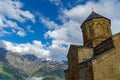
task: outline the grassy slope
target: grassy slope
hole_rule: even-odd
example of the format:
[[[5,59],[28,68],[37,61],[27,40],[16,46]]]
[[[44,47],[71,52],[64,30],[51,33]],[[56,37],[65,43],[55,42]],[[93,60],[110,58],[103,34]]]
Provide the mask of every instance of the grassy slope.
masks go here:
[[[43,77],[44,79],[42,80],[64,80],[64,74],[63,69],[62,69],[56,68],[58,69],[48,70],[47,69],[41,70],[41,69],[33,76],[38,77]]]
[[[17,74],[17,70],[16,72],[12,67],[10,67],[5,64],[1,62],[0,63],[0,79],[4,80],[8,80],[12,79],[17,80],[23,80],[20,76],[18,72]]]

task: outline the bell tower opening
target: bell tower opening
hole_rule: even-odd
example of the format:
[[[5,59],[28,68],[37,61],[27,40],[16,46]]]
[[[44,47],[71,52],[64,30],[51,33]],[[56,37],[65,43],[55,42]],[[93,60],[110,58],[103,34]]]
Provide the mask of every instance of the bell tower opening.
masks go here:
[[[107,18],[96,13],[97,12],[92,11],[92,12],[83,23],[81,26],[82,31],[83,35],[84,46],[90,47],[94,47],[101,43],[103,41],[108,38],[112,35],[111,28],[110,27],[111,23],[110,19]]]

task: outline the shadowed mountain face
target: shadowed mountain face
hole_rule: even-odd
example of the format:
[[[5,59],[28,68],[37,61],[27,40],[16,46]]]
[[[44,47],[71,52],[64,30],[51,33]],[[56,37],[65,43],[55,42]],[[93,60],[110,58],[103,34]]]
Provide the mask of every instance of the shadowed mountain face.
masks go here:
[[[5,50],[7,49],[1,48],[0,49],[0,80],[24,80],[23,76],[28,76],[22,72],[22,71],[16,68],[12,65],[8,62],[10,61],[6,59],[6,56],[9,51]]]
[[[0,70],[3,70],[1,71],[0,72],[0,76],[3,76],[3,75],[10,78],[9,79],[13,78],[11,77],[14,76],[12,77],[19,76],[20,78],[24,78],[21,80],[25,80],[23,79],[28,78],[30,80],[31,77],[36,77],[41,78],[41,76],[44,80],[48,80],[52,78],[54,80],[63,80],[64,76],[64,68],[65,70],[67,66],[67,62],[65,61],[59,61],[52,59],[47,59],[39,58],[35,56],[30,54],[22,55],[19,53],[12,52],[10,51],[5,50],[7,49],[1,48],[0,49],[0,61],[1,65]],[[5,73],[9,73],[12,75],[10,76],[6,75]],[[16,79],[15,79],[13,80],[18,80]],[[8,71],[10,72],[7,72]],[[15,75],[16,74],[18,75]],[[1,77],[0,78],[1,80]]]
[[[38,59],[37,57],[31,54],[30,54],[23,55],[23,58],[25,58],[29,60],[30,61],[34,61]]]
[[[8,51],[6,49],[2,48],[0,48],[0,61],[6,62],[7,60],[6,59],[6,55]]]
[[[38,58],[37,60],[37,56],[35,59],[35,56],[31,55],[20,55],[20,53],[16,53],[8,52],[6,56],[6,58],[12,66],[13,66],[18,69],[19,69],[24,72],[28,75],[31,75],[35,72],[40,68],[39,62],[40,62]],[[31,59],[30,60],[30,58],[31,58]]]

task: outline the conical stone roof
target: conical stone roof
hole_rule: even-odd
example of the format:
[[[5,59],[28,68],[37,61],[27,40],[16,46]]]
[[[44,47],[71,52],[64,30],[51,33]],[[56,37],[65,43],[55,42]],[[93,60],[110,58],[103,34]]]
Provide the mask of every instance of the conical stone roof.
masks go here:
[[[93,11],[92,12],[86,19],[82,24],[81,27],[82,29],[82,25],[86,22],[93,19],[98,18],[104,18],[110,21],[111,20],[107,18]]]
[[[84,22],[88,21],[94,18],[104,18],[109,20],[109,19],[93,11],[92,12],[87,18]]]

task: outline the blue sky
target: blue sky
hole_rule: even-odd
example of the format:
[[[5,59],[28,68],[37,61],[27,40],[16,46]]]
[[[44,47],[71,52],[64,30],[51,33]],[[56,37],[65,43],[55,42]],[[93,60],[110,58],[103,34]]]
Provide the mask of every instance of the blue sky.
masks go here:
[[[21,54],[33,54],[39,57],[46,58],[65,59],[66,61],[66,57],[69,47],[70,44],[81,45],[82,45],[82,35],[81,31],[80,26],[82,23],[92,11],[92,6],[94,9],[94,11],[110,19],[111,19],[111,26],[113,34],[118,33],[120,30],[120,9],[119,11],[120,5],[120,1],[118,0],[0,0],[0,6],[1,4],[0,11],[0,47],[3,47],[14,52],[17,52]]]

